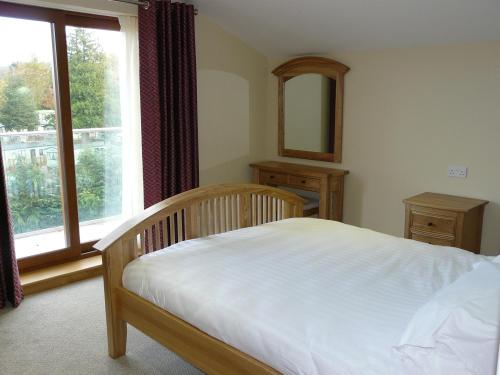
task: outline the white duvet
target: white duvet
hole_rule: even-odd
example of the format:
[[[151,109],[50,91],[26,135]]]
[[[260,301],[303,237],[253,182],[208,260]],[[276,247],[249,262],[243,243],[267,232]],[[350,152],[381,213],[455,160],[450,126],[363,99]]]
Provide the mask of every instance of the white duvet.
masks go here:
[[[283,373],[290,374],[387,374],[395,371],[392,347],[396,345],[412,316],[436,291],[452,282],[484,257],[454,248],[440,247],[398,238],[332,221],[301,218],[281,221],[180,243],[170,248],[146,255],[128,264],[123,274],[123,284],[128,289],[213,336],[247,353]]]

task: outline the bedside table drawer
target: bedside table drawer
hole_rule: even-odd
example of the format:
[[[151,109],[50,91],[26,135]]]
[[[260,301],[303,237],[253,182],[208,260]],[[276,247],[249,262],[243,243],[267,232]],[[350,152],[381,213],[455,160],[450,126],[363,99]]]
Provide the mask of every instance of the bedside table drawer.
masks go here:
[[[411,235],[411,239],[421,242],[423,242],[435,245],[446,246],[454,246],[454,239],[439,238],[430,236],[429,235],[412,233]]]
[[[456,223],[456,219],[453,217],[441,216],[437,214],[433,214],[428,212],[412,211],[411,216],[412,229],[435,232],[451,234],[455,234]]]
[[[277,173],[272,172],[262,171],[259,178],[259,183],[262,184],[270,184],[272,185],[287,184],[287,177],[289,177],[285,174]]]
[[[318,190],[320,186],[320,181],[319,179],[301,176],[294,175],[290,175],[289,178],[289,184],[306,190],[311,189],[314,191]]]

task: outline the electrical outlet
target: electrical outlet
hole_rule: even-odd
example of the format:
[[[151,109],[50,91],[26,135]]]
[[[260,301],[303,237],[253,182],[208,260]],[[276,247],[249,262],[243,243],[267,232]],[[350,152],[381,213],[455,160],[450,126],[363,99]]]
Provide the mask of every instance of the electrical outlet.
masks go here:
[[[465,178],[467,177],[467,167],[463,166],[449,166],[448,169],[448,177],[452,177]]]

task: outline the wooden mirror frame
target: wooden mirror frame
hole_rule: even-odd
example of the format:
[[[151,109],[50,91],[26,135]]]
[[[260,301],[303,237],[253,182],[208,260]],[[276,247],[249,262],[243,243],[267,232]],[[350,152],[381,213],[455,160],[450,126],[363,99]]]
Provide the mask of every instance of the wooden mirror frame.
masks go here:
[[[272,73],[278,77],[278,150],[280,156],[291,157],[315,160],[335,162],[341,162],[342,152],[342,131],[343,109],[344,75],[348,72],[349,68],[343,64],[332,59],[321,57],[299,57],[291,60],[277,67]],[[290,79],[298,75],[314,73],[323,75],[335,80],[336,84],[335,119],[335,125],[333,135],[331,141],[333,145],[333,152],[319,152],[289,149],[285,148],[285,129],[284,96],[285,82]]]

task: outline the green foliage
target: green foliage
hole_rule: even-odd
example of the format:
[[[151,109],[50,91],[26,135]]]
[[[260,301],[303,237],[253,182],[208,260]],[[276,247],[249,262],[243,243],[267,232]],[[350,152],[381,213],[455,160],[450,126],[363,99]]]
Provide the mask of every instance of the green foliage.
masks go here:
[[[74,129],[91,128],[101,128],[107,126],[120,126],[120,103],[118,69],[118,63],[115,58],[106,55],[97,41],[90,32],[82,28],[70,28],[68,39],[68,61],[71,98],[71,109]],[[6,126],[6,131],[33,130],[39,125],[35,111],[55,108],[51,65],[34,58],[30,61],[13,63],[0,82],[0,123]]]
[[[39,165],[33,164],[24,157],[18,156],[16,162],[14,173],[9,173],[9,180],[8,197],[13,219],[14,229],[15,233],[22,233],[30,231],[48,228],[62,225],[61,202],[59,195],[59,190],[58,177],[51,187],[47,185],[47,175]],[[50,171],[54,174],[58,171]]]
[[[54,100],[54,94],[52,78],[52,66],[48,63],[38,61],[36,57],[33,57],[31,61],[15,63],[11,66],[10,75],[19,77],[30,90],[36,110],[51,110],[55,109]]]
[[[8,78],[4,93],[5,96],[3,105],[0,110],[0,123],[4,125],[7,131],[35,130],[38,124],[38,120],[35,111],[35,106],[31,91],[25,84],[21,77],[11,74]]]
[[[56,122],[55,111],[52,111],[52,112],[45,114],[41,117],[44,119],[45,126],[45,129],[55,129]],[[43,121],[41,124],[43,125]]]
[[[73,128],[98,128],[108,126],[116,127],[121,125],[120,114],[118,63],[115,58],[106,55],[97,41],[88,30],[81,28],[70,28],[68,36],[68,61]],[[33,130],[39,125],[35,110],[55,109],[51,65],[34,58],[30,61],[13,63],[6,74],[0,77],[0,123],[6,126],[6,131]]]
[[[30,62],[15,63],[10,66],[8,71],[0,81],[0,123],[6,126],[6,131],[36,130],[38,125],[37,110],[54,109],[54,98],[51,67],[48,63],[40,62],[34,57]]]
[[[79,154],[77,164],[77,183],[78,203],[80,220],[88,220],[102,216],[104,203],[104,161],[102,153],[96,151],[91,149],[86,149]]]
[[[71,100],[73,128],[98,128],[108,126],[120,126],[119,107],[119,95],[116,62],[106,56],[98,43],[87,30],[80,28],[73,28],[68,37],[68,58],[70,81]]]
[[[76,168],[77,170],[77,182],[78,202],[80,221],[85,221],[119,214],[121,210],[121,160],[119,152],[120,150],[114,147],[108,147],[106,154],[102,150],[96,149],[86,149],[79,154]]]
[[[24,157],[17,156],[15,168],[8,173],[8,197],[11,208],[15,233],[23,233],[63,225],[60,191],[60,179],[58,169],[39,165]],[[79,218],[80,222],[121,214],[121,161],[119,148],[112,146],[105,154],[103,150],[88,148],[79,153],[76,164],[77,180],[77,195]]]
[[[2,108],[5,102],[5,88],[7,84],[6,80],[2,79],[0,79],[0,109]]]
[[[122,167],[121,148],[121,144],[117,144],[110,142],[108,143],[105,161],[105,192],[104,199],[106,203],[105,208],[105,216],[112,216],[121,213],[122,207]],[[116,142],[116,137],[110,135],[109,138],[113,137]]]
[[[117,60],[114,56],[108,56],[107,59],[106,82],[105,89],[105,102],[104,106],[105,110],[104,117],[104,122],[106,126],[113,127],[117,127],[121,126],[120,92],[119,83],[119,64]]]

